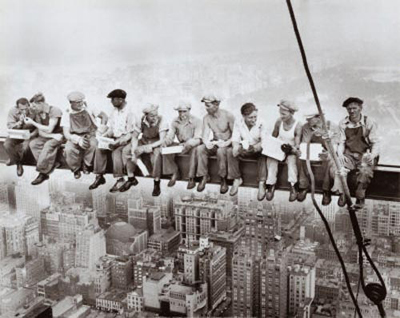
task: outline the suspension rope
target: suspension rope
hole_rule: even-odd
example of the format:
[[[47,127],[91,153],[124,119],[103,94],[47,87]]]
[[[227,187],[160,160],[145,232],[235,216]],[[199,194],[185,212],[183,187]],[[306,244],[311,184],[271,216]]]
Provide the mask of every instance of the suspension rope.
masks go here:
[[[347,183],[347,178],[345,174],[339,173],[340,181],[342,185],[351,222],[358,247],[359,255],[360,279],[362,288],[365,294],[378,308],[381,317],[387,317],[382,303],[386,296],[387,292],[385,284],[382,277],[370,256],[366,248],[367,244],[365,242],[360,229],[356,214],[356,208],[353,206],[349,189]],[[323,111],[322,110],[316,88],[309,68],[305,51],[297,24],[293,8],[290,0],[286,0],[294,31],[298,44],[302,58],[303,64],[313,95],[322,123],[322,127],[324,132],[324,136],[325,144],[338,172],[342,171],[342,164],[339,160],[333,147]],[[315,190],[315,183],[314,176],[312,172],[309,157],[309,145],[310,141],[308,141],[307,148],[307,168],[311,177],[312,193],[312,199],[314,206],[323,220],[333,247],[341,264],[348,290],[356,310],[360,317],[362,316],[358,303],[351,288],[344,262],[337,247],[328,223],[317,203],[314,196]],[[363,270],[363,253],[380,281],[380,284],[376,283],[365,284]]]

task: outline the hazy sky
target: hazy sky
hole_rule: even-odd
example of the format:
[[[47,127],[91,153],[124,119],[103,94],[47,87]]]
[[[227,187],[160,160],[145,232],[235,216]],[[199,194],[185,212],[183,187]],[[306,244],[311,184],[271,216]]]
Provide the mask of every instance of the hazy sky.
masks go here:
[[[194,54],[212,54],[218,52],[236,52],[254,50],[274,50],[278,48],[292,47],[294,39],[285,0],[65,0],[0,0],[0,64],[10,66],[64,65],[70,63],[74,65],[84,65],[108,63],[132,63],[148,58],[167,59],[179,56],[190,56]],[[400,0],[293,0],[305,40],[310,50],[324,47],[342,49],[349,52],[352,45],[355,50],[366,49],[391,55],[399,52],[400,17]]]

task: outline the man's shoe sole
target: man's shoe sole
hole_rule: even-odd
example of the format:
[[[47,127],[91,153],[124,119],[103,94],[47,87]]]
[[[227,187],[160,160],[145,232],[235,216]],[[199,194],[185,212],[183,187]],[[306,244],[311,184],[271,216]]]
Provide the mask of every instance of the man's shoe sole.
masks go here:
[[[31,185],[38,185],[49,179],[49,176],[47,176],[47,177],[42,180],[43,181],[37,182],[33,181],[32,180]]]

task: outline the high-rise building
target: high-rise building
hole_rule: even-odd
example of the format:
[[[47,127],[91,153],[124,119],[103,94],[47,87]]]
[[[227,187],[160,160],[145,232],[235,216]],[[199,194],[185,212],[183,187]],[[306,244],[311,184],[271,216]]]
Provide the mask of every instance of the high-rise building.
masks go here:
[[[25,249],[25,216],[21,215],[7,215],[0,220],[0,226],[3,230],[4,243],[5,251],[5,256],[11,255],[19,253],[24,255]]]
[[[99,217],[106,217],[107,213],[107,192],[105,187],[100,187],[91,191],[93,204],[93,209],[96,210],[98,218]]]
[[[8,184],[3,182],[1,182],[0,185],[0,217],[3,216],[4,216],[10,213],[9,200],[8,188]]]
[[[32,216],[40,220],[40,211],[50,206],[50,200],[49,187],[48,183],[44,183],[33,188],[30,184],[31,180],[26,178],[21,179],[15,188],[16,202],[16,209],[18,214],[24,214]]]
[[[235,228],[238,222],[237,215],[237,207],[230,201],[207,197],[199,198],[186,196],[186,197],[179,198],[174,201],[174,207],[176,230],[180,231],[182,236],[182,240],[184,244],[189,245],[193,242],[199,241],[200,237],[214,231],[229,231]]]
[[[97,227],[96,229],[94,225],[91,225],[84,230],[78,233],[76,239],[76,245],[75,266],[84,268],[95,269],[96,263],[100,257],[106,255],[106,242],[105,238],[104,231]]]
[[[190,246],[192,247],[188,247],[184,248],[184,282],[188,284],[193,284],[199,281],[199,261],[201,249],[199,246]]]
[[[302,264],[297,264],[288,267],[288,273],[289,281],[288,285],[289,291],[289,297],[288,301],[289,315],[294,315],[298,312],[299,308],[305,304],[307,299],[314,299],[315,293],[316,275],[316,271],[315,266],[313,266]]]
[[[276,237],[281,235],[281,230],[280,213],[276,212],[273,206],[265,202],[250,202],[245,213],[245,229],[242,238],[242,243],[251,254],[260,258],[264,258],[267,254],[268,247],[270,248]]]
[[[128,213],[128,222],[136,228],[148,231],[150,236],[154,234],[154,233],[158,233],[161,229],[161,215],[160,208],[156,207],[148,206],[144,205],[138,209],[134,208],[134,204],[131,209],[130,207]]]
[[[208,310],[210,311],[215,309],[226,297],[226,249],[220,246],[215,246],[209,245],[203,249],[200,255],[199,262],[199,278],[201,282],[207,283],[208,295]]]
[[[287,257],[285,252],[280,252],[270,249],[267,257],[261,261],[260,268],[260,309],[261,317],[282,318],[287,318],[287,280],[288,276],[287,269]]]
[[[245,227],[239,227],[229,232],[218,232],[209,234],[209,241],[215,245],[223,247],[226,249],[226,266],[227,294],[230,295],[232,290],[232,262],[234,254],[239,251],[240,241]]]
[[[46,275],[45,271],[43,270],[44,266],[44,260],[41,258],[37,258],[27,262],[23,265],[21,265],[15,268],[16,272],[16,279],[18,288],[23,287],[29,287],[34,285],[38,282],[44,279]]]
[[[130,197],[128,193],[119,193],[115,195],[115,200],[114,217],[118,218],[126,222],[128,222],[128,201],[129,197]]]
[[[112,287],[118,289],[124,290],[128,290],[131,286],[133,282],[133,268],[132,259],[127,256],[119,257],[112,261],[111,273]]]
[[[39,220],[33,217],[29,216],[27,216],[25,222],[25,254],[31,256],[35,254],[36,254],[36,244],[37,242],[38,244],[40,235],[39,230]]]
[[[260,266],[259,261],[256,257],[248,255],[244,252],[240,251],[233,257],[233,279],[232,302],[233,312],[236,317],[251,317],[259,315],[259,303],[260,293],[259,291],[260,287],[259,276]]]

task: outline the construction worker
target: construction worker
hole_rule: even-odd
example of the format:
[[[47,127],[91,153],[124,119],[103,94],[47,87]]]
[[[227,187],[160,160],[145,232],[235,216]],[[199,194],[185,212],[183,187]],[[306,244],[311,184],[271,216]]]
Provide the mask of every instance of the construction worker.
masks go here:
[[[49,178],[49,175],[60,163],[56,161],[58,151],[64,140],[63,132],[60,123],[62,115],[62,111],[58,107],[52,106],[46,103],[44,95],[41,93],[37,93],[30,99],[31,107],[36,114],[35,120],[33,120],[29,117],[25,117],[25,122],[26,124],[35,126],[38,130],[38,137],[31,140],[29,145],[37,163],[36,168],[39,173],[38,177],[32,181],[31,185],[36,185],[40,184]]]
[[[306,123],[303,125],[302,130],[301,143],[320,144],[322,145],[323,150],[319,155],[321,162],[321,168],[323,176],[323,181],[322,186],[323,192],[322,205],[329,205],[331,201],[331,170],[334,164],[328,152],[324,137],[328,135],[323,130],[321,117],[318,111],[316,111],[306,115]],[[301,202],[305,200],[308,192],[310,189],[310,184],[309,175],[306,163],[306,160],[302,160],[298,159],[299,185],[297,201]],[[335,150],[336,150],[337,146],[339,133],[337,125],[328,120],[326,123],[328,129],[328,133]]]
[[[209,179],[208,168],[208,162],[209,156],[215,155],[217,156],[218,174],[221,179],[220,193],[222,194],[226,193],[229,189],[227,181],[227,150],[231,145],[231,139],[235,118],[230,112],[219,108],[220,103],[220,99],[213,95],[206,95],[201,100],[205,105],[207,113],[203,120],[203,133],[202,138],[203,144],[198,147],[198,162],[197,177],[201,177],[201,180],[196,190],[200,192],[205,189],[206,184]],[[210,135],[211,131],[213,136],[210,141]]]
[[[61,121],[61,125],[63,128],[64,135],[67,140],[65,151],[66,162],[74,174],[75,178],[78,179],[81,177],[81,171],[85,174],[89,174],[92,169],[93,161],[97,143],[96,135],[97,127],[96,120],[94,114],[88,110],[85,100],[85,95],[80,92],[71,92],[67,97],[71,106],[64,114]]]
[[[258,180],[259,184],[258,195],[258,200],[264,200],[266,193],[266,186],[265,184],[267,175],[266,166],[266,157],[261,154],[262,148],[261,141],[263,133],[265,133],[265,124],[258,116],[258,110],[254,104],[250,103],[246,103],[241,108],[242,119],[235,121],[232,136],[232,147],[228,148],[227,152],[228,164],[228,179],[233,179],[234,181],[230,191],[230,195],[233,196],[237,194],[239,186],[243,183],[239,166],[240,159],[249,159],[247,158],[257,159],[258,165]]]
[[[19,177],[22,176],[24,171],[22,163],[25,156],[29,149],[29,144],[31,139],[37,137],[37,132],[36,128],[32,125],[28,125],[25,121],[25,117],[35,118],[35,114],[30,107],[29,101],[25,98],[20,98],[16,101],[16,105],[9,111],[7,119],[7,129],[31,130],[30,139],[25,140],[21,139],[15,139],[7,137],[4,143],[5,150],[9,157],[9,161],[5,165],[10,166],[16,164],[17,168],[17,174]]]
[[[128,179],[120,189],[121,192],[127,191],[132,185],[136,185],[138,182],[136,179],[134,174],[138,159],[141,158],[146,167],[149,167],[152,172],[152,176],[154,179],[154,186],[152,196],[159,196],[161,193],[160,182],[162,171],[162,165],[161,146],[168,130],[168,125],[164,119],[158,113],[159,106],[154,104],[150,104],[143,109],[143,117],[135,125],[131,143],[124,149],[124,156],[127,162],[127,167]],[[138,138],[141,134],[141,139]]]
[[[90,190],[95,189],[101,185],[106,183],[104,176],[106,172],[108,154],[111,150],[113,165],[113,175],[117,180],[110,190],[111,193],[116,193],[125,182],[124,175],[125,177],[124,171],[126,163],[125,159],[122,154],[123,148],[129,144],[131,140],[135,122],[135,118],[133,113],[129,108],[126,101],[126,92],[121,89],[115,89],[106,96],[111,99],[111,102],[114,108],[109,117],[106,130],[98,133],[101,136],[110,138],[114,140],[109,145],[109,150],[97,148],[95,152],[94,167],[94,173],[97,175],[95,181],[89,187]]]
[[[344,101],[342,106],[346,108],[348,115],[339,124],[339,129],[340,135],[339,140],[339,144],[337,152],[339,160],[344,166],[344,175],[348,171],[357,171],[357,182],[355,194],[356,196],[356,208],[362,208],[365,203],[365,192],[373,177],[374,168],[378,161],[379,157],[379,147],[380,143],[377,129],[377,125],[370,117],[363,115],[363,100],[356,97],[350,97]],[[340,195],[338,202],[339,207],[346,204],[342,186],[340,181],[338,181],[339,176],[336,174],[335,184],[334,188],[337,189]]]
[[[286,153],[286,157],[285,161],[288,167],[288,180],[290,184],[290,192],[289,201],[292,202],[297,199],[297,188],[296,190],[298,176],[297,165],[297,157],[301,155],[299,150],[302,128],[301,123],[294,118],[294,113],[298,111],[298,107],[293,102],[286,100],[281,100],[279,104],[278,103],[280,118],[276,121],[272,135],[273,137],[277,138],[283,142],[282,150]],[[268,157],[267,162],[268,177],[267,178],[267,190],[266,197],[268,201],[272,200],[274,196],[276,181],[277,181],[278,167],[278,160]]]
[[[177,107],[173,108],[180,114],[172,122],[167,135],[163,143],[163,147],[174,145],[178,145],[174,141],[176,137],[180,145],[184,146],[181,154],[186,154],[190,156],[189,171],[189,181],[186,189],[193,189],[195,186],[195,179],[197,160],[197,146],[201,143],[202,131],[202,121],[190,113],[191,108],[191,104],[187,102],[180,102]],[[169,154],[167,155],[163,155],[163,170],[164,174],[172,176],[168,184],[169,187],[174,186],[180,174],[179,169],[175,161],[175,154]]]

